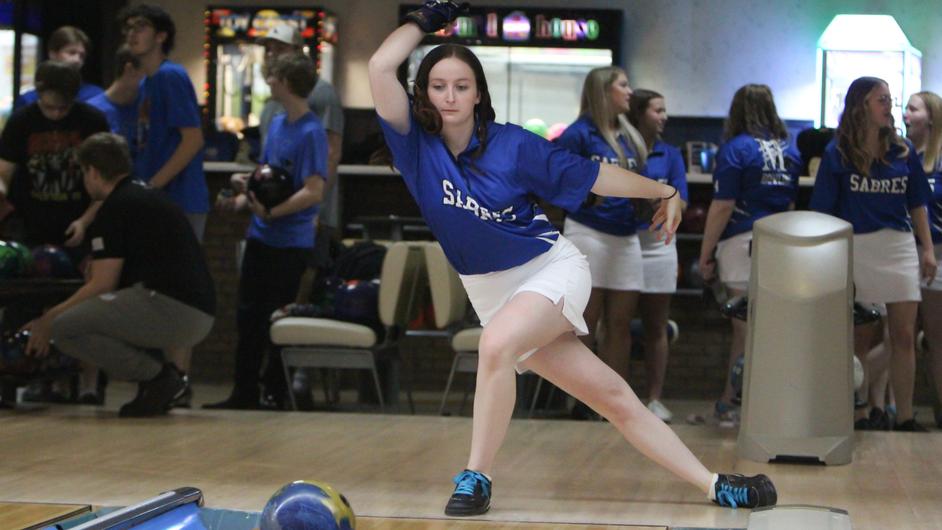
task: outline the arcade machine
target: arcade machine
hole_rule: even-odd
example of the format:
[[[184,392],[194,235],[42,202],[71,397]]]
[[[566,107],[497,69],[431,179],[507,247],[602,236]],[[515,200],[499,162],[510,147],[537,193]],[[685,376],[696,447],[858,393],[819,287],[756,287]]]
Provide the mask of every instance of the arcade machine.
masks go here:
[[[821,109],[818,126],[836,128],[843,108],[846,91],[853,80],[862,76],[875,76],[886,80],[893,98],[893,114],[897,128],[903,126],[902,113],[909,95],[921,90],[921,52],[912,46],[905,34],[891,15],[857,15],[843,14],[835,16],[818,41],[817,52],[817,74],[818,84],[821,88]]]
[[[38,9],[28,5],[25,14],[25,28],[17,29],[15,25],[14,1],[0,1],[0,56],[2,60],[0,67],[0,130],[12,111],[14,101],[18,93],[22,93],[33,89],[33,77],[42,52],[38,35],[40,28],[40,20]],[[16,48],[18,43],[20,52],[19,69],[19,91],[14,90]],[[17,40],[17,32],[19,32],[19,44]]]
[[[427,37],[408,59],[407,78],[411,86],[422,58],[435,46],[445,43],[458,43],[468,46],[482,62],[496,115],[496,121],[517,123],[552,139],[578,117],[581,91],[586,74],[593,68],[621,64],[621,32],[623,12],[619,10],[517,8],[473,6],[468,16],[459,17],[453,25]],[[400,17],[419,6],[411,3],[400,7]]]
[[[262,72],[264,49],[255,44],[255,40],[264,37],[269,29],[279,23],[286,22],[298,27],[305,42],[304,50],[315,60],[319,76],[328,81],[332,81],[334,65],[334,50],[337,40],[337,21],[333,14],[320,8],[234,7],[209,6],[205,12],[204,23],[205,31],[204,58],[207,73],[203,96],[206,102],[205,111],[219,129],[236,133],[245,128],[258,125],[261,111],[270,94]]]

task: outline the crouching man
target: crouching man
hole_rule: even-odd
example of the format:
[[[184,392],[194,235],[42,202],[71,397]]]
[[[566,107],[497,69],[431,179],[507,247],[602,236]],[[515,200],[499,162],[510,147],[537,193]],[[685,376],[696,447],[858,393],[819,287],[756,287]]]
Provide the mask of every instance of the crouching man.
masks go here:
[[[165,414],[176,396],[183,391],[185,385],[178,369],[165,356],[166,349],[194,346],[206,337],[214,323],[215,303],[214,287],[200,246],[183,212],[159,191],[146,188],[130,178],[131,162],[126,142],[119,136],[109,133],[97,133],[85,140],[78,148],[76,156],[83,172],[84,184],[92,199],[104,202],[88,232],[92,250],[91,277],[75,294],[24,327],[32,332],[27,349],[34,355],[47,355],[51,340],[63,353],[98,366],[114,378],[139,382],[139,389],[136,398],[120,408],[121,417],[139,417]]]

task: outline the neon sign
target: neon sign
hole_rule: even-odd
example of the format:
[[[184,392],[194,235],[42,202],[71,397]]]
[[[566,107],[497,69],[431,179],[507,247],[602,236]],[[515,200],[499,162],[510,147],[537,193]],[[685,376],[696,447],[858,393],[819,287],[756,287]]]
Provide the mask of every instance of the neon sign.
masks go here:
[[[513,11],[501,20],[496,12],[488,12],[484,14],[458,17],[453,24],[435,33],[435,37],[447,37],[500,39],[520,42],[528,40],[532,37],[539,40],[592,41],[599,39],[601,32],[601,24],[595,19],[548,17],[544,15],[536,15],[532,26],[530,19],[521,11]]]

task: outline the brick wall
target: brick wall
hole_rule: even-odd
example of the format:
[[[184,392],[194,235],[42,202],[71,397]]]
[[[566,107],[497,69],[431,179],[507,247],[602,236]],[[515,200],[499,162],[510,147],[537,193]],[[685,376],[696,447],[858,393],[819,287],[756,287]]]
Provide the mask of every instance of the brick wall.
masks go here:
[[[678,295],[673,298],[671,318],[679,323],[681,331],[680,338],[671,348],[664,394],[666,398],[701,399],[714,399],[721,393],[725,378],[730,326],[714,307],[707,304],[698,296]],[[215,211],[210,213],[207,223],[204,248],[216,284],[218,304],[216,323],[209,337],[195,350],[192,373],[195,380],[229,382],[231,378],[236,337],[235,320],[236,291],[238,278],[235,260],[235,245],[243,238],[248,221],[247,215],[221,214]],[[405,362],[413,364],[415,372],[415,387],[420,390],[437,391],[443,389],[452,360],[452,354],[444,338],[415,337],[404,340]],[[362,202],[377,205],[387,205],[380,208],[385,212],[391,208],[412,210],[402,203],[413,200],[403,190],[394,189],[387,177],[382,179],[382,193],[371,194],[367,179],[355,186]],[[924,356],[920,355],[917,362],[916,402],[924,404],[932,402],[933,394],[928,383]],[[645,396],[645,372],[643,361],[632,361],[630,382],[640,395]],[[212,198],[228,181],[228,175],[212,174],[207,176]],[[690,259],[698,245],[697,241],[682,241],[680,249],[682,263]],[[551,219],[559,214],[551,211]]]

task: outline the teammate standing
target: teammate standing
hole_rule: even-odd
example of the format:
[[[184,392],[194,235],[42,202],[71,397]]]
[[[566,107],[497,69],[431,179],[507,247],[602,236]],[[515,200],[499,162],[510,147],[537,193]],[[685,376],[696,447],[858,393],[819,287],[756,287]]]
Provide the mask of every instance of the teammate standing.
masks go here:
[[[707,216],[699,259],[700,270],[704,280],[709,281],[717,275],[732,296],[741,296],[748,290],[751,262],[752,225],[756,220],[769,215],[793,209],[799,187],[800,156],[796,149],[789,145],[787,129],[778,115],[771,90],[767,85],[749,84],[740,88],[734,95],[725,125],[724,136],[725,142],[718,150],[713,174],[714,194]],[[733,331],[725,388],[715,407],[715,414],[721,422],[738,423],[738,411],[732,403],[734,392],[731,382],[730,369],[745,349],[746,322],[733,318],[731,322]]]

